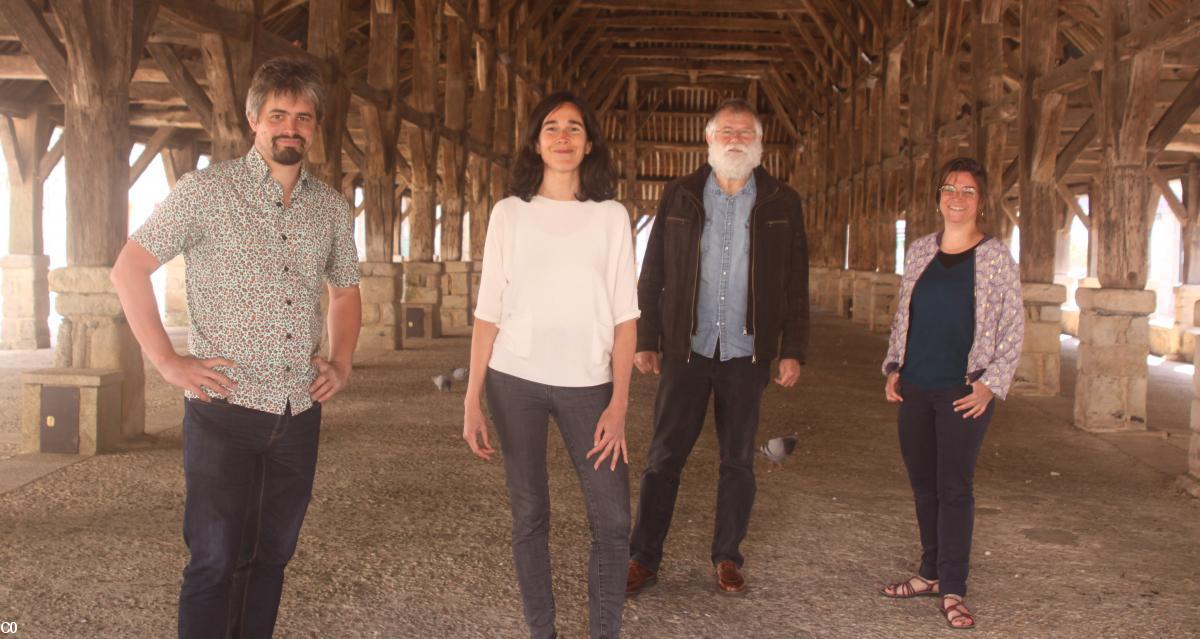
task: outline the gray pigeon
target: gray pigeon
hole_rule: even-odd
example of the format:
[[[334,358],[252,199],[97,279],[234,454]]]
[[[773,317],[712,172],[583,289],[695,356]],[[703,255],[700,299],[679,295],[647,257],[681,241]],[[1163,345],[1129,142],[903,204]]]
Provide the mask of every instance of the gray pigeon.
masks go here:
[[[456,381],[463,381],[467,379],[468,373],[468,369],[464,367],[454,368],[451,372],[451,377]]]
[[[450,377],[444,374],[439,374],[431,379],[439,391],[443,392],[450,391],[452,383]]]
[[[759,448],[759,452],[770,462],[776,465],[781,465],[784,460],[794,452],[798,439],[798,433],[786,436],[772,438],[767,441]]]

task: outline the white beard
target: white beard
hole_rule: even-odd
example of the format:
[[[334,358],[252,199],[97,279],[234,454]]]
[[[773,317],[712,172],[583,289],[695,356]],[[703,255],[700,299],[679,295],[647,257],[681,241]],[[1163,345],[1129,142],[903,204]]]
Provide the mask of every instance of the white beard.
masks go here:
[[[731,180],[739,180],[748,178],[751,173],[761,162],[763,151],[763,145],[760,139],[748,145],[737,143],[725,145],[715,141],[710,143],[708,149],[708,161],[719,178]],[[740,153],[730,153],[731,148],[743,151]]]

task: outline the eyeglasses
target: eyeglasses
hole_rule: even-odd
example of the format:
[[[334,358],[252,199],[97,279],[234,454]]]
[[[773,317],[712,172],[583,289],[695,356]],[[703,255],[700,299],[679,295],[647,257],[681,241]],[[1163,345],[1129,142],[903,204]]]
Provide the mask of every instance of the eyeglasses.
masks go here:
[[[757,135],[756,129],[749,128],[737,129],[726,127],[716,131],[717,136],[723,139],[734,139],[753,140]]]
[[[977,188],[969,186],[959,188],[951,184],[947,184],[942,186],[938,189],[939,193],[947,196],[960,195],[965,198],[970,199],[975,199],[980,194]]]

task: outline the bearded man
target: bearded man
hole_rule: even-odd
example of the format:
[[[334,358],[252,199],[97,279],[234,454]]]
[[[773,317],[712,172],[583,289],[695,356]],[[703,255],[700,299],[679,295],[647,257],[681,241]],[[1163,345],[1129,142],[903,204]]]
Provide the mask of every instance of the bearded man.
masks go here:
[[[761,168],[763,127],[752,106],[743,99],[723,101],[706,124],[709,164],[666,185],[647,247],[638,287],[640,309],[635,366],[643,373],[660,375],[655,405],[653,439],[641,481],[637,519],[632,536],[626,591],[628,596],[655,582],[675,504],[681,472],[702,427],[712,394],[720,456],[718,493],[711,558],[720,592],[740,593],[746,590],[739,547],[746,535],[756,489],[753,465],[761,396],[770,379],[772,359],[780,358],[775,382],[784,388],[796,385],[805,356],[808,330],[808,267],[804,222],[799,194]]]
[[[133,234],[114,265],[111,275],[129,324],[147,356],[167,382],[185,391],[182,442],[186,495],[183,528],[190,559],[183,576],[178,611],[178,632],[181,639],[272,636],[288,561],[292,558],[312,491],[323,405],[346,386],[361,323],[359,272],[350,206],[340,193],[308,173],[301,163],[321,117],[326,94],[319,69],[302,59],[278,58],[266,62],[256,71],[247,95],[246,115],[255,140],[246,155],[187,174],[141,228]],[[189,355],[177,355],[161,323],[149,275],[177,254],[185,255],[189,318]],[[323,329],[320,297],[328,285],[329,360],[316,356]]]

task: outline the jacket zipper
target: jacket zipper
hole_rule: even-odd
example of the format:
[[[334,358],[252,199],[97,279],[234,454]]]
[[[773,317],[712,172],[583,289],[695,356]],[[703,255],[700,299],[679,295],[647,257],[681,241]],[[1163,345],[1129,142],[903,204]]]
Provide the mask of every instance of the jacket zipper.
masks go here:
[[[700,256],[702,240],[703,222],[703,218],[699,226],[701,231],[697,234],[695,251],[694,282],[689,321],[689,331],[688,335],[689,341],[695,333],[697,295],[700,282]],[[689,346],[685,361],[690,364],[691,358],[692,350]],[[702,216],[706,214],[704,210],[703,203],[701,201],[700,208]],[[689,192],[688,195],[694,198]]]
[[[750,299],[757,303],[757,298],[755,293],[756,267],[756,261],[753,254],[756,247],[755,238],[756,225],[754,223],[754,219],[755,213],[761,205],[769,201],[777,194],[778,190],[769,195],[761,202],[755,204],[751,211],[750,222],[751,263],[750,266]],[[751,328],[756,336],[758,332],[757,327],[757,314],[752,307],[748,311],[752,314],[751,323]],[[752,350],[752,363],[757,363],[757,354],[758,342],[755,338]]]

